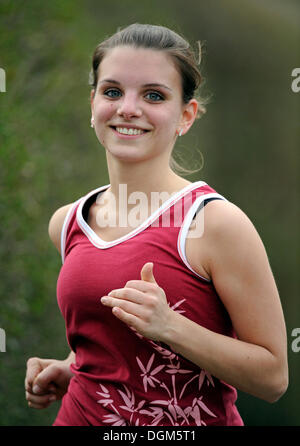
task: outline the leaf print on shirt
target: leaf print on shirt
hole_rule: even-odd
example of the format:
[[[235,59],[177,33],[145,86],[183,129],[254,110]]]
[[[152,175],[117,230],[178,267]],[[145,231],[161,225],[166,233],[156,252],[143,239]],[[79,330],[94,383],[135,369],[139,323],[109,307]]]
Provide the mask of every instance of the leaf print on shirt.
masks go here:
[[[127,426],[126,421],[124,418],[119,415],[110,414],[108,415],[104,415],[105,420],[104,418],[103,422],[105,423],[109,423],[113,426]]]
[[[169,400],[156,400],[151,402],[151,404],[155,404],[165,406],[167,406],[166,409],[159,408],[155,407],[156,411],[156,418],[160,417],[160,420],[165,417],[167,417],[171,423],[172,426],[179,426],[180,418],[183,418],[186,423],[189,424],[188,418],[186,416],[182,408],[175,402],[173,398]]]
[[[181,299],[183,300],[179,301],[172,306],[170,308],[175,311],[181,314],[186,312],[184,311],[186,310],[176,310],[176,308],[182,304],[182,303],[186,301],[186,299]],[[169,302],[168,305],[170,306]]]
[[[206,424],[201,418],[201,414],[200,409],[201,409],[209,415],[213,417],[217,416],[211,411],[208,408],[203,402],[202,400],[202,396],[199,398],[194,398],[192,405],[192,407],[187,407],[184,411],[188,416],[192,416],[192,417],[195,421],[197,426],[206,425]]]
[[[141,381],[137,383],[137,389],[143,387],[145,394],[149,394],[148,399],[143,398],[139,401],[133,389],[123,383],[123,391],[114,384],[111,392],[116,397],[112,396],[106,387],[100,384],[102,392],[96,392],[103,398],[98,403],[114,412],[103,417],[103,422],[115,426],[138,425],[147,426],[168,425],[172,426],[195,425],[199,426],[206,425],[202,413],[215,418],[216,416],[208,407],[203,400],[203,385],[215,387],[213,377],[206,371],[196,367],[191,363],[171,350],[168,346],[144,337],[131,328],[142,341],[147,343],[147,352],[150,345],[153,351],[146,357],[142,355],[136,356],[136,369]],[[150,400],[151,388],[161,390],[159,399]],[[176,312],[185,313],[178,308],[186,299],[182,299],[171,307]],[[184,397],[186,406],[180,404]],[[124,404],[120,402],[120,396]]]
[[[181,367],[180,361],[178,361],[176,365],[172,363],[167,366],[168,370],[166,370],[166,373],[173,374],[179,373],[180,374],[185,374],[192,373],[192,371],[190,370],[181,369],[180,367]]]
[[[202,369],[199,376],[199,381],[198,386],[199,390],[200,390],[204,382],[205,378],[207,378],[207,386],[211,385],[210,384],[214,387],[215,387],[213,380],[213,379],[210,373],[205,370]]]
[[[106,406],[111,405],[112,409],[119,415],[120,415],[116,408],[113,405],[113,400],[110,396],[110,394],[106,387],[104,385],[100,384],[98,385],[102,388],[102,392],[95,392],[105,398],[96,402],[100,404],[101,404],[105,407],[108,407]]]
[[[125,393],[120,390],[118,390],[119,393],[122,397],[125,403],[125,406],[120,406],[120,408],[131,413],[131,416],[129,422],[131,426],[132,424],[133,416],[141,410],[146,401],[147,400],[144,400],[140,401],[137,407],[135,409],[135,398],[134,393],[130,391],[127,387],[128,386],[122,385],[125,389],[126,393]],[[139,425],[139,419],[137,419],[137,424],[134,425]]]
[[[161,371],[165,366],[166,365],[161,365],[157,367],[152,371],[150,373],[151,366],[153,362],[155,354],[154,352],[148,362],[147,366],[145,368],[144,366],[139,358],[137,356],[136,359],[138,364],[143,373],[139,376],[143,377],[143,383],[145,391],[146,393],[147,391],[147,384],[151,385],[150,386],[155,388],[155,386],[154,382],[160,383],[160,381],[154,377],[154,375]]]

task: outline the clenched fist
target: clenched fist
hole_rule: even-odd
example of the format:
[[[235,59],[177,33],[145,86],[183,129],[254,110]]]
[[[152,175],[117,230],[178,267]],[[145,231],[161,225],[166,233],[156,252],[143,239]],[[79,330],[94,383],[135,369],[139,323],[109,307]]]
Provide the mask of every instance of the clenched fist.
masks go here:
[[[65,360],[45,359],[34,357],[27,360],[27,369],[25,383],[26,398],[28,402],[28,406],[33,408],[40,409],[48,407],[53,401],[60,400],[67,391],[70,379],[73,375],[70,369],[70,357]]]

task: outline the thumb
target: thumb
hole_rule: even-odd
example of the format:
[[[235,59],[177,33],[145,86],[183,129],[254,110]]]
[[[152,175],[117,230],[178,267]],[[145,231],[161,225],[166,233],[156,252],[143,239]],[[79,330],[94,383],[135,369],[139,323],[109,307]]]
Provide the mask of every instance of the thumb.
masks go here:
[[[147,281],[148,282],[157,283],[154,276],[153,271],[153,263],[151,262],[149,262],[143,265],[141,272],[141,280]]]
[[[47,388],[51,382],[55,380],[60,373],[58,369],[57,368],[52,366],[49,366],[39,373],[34,381],[33,385],[33,389],[32,387],[34,393],[40,393],[50,389]]]

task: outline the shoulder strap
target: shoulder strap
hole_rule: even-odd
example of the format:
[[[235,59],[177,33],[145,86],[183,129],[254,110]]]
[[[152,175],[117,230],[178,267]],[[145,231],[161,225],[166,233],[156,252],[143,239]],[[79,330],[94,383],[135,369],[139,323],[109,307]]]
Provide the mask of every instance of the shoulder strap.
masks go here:
[[[75,211],[77,212],[77,207],[81,205],[80,212],[82,211],[82,207],[86,202],[87,198],[88,199],[95,194],[95,193],[100,192],[106,189],[111,185],[109,184],[106,185],[102,186],[95,189],[94,189],[85,195],[81,197],[73,203],[65,217],[61,233],[61,253],[62,263],[64,263],[65,257],[66,242],[68,231],[69,225],[74,215]]]
[[[182,260],[185,264],[194,274],[208,282],[211,281],[201,276],[193,270],[187,260],[185,252],[185,244],[187,235],[192,221],[197,213],[205,206],[206,202],[210,201],[214,199],[220,199],[228,201],[226,198],[218,193],[209,193],[200,196],[196,198],[193,204],[192,204],[185,217],[179,232],[177,244],[178,252]],[[203,232],[204,228],[204,222],[200,223],[200,229],[198,226],[195,231],[195,236],[200,237]]]

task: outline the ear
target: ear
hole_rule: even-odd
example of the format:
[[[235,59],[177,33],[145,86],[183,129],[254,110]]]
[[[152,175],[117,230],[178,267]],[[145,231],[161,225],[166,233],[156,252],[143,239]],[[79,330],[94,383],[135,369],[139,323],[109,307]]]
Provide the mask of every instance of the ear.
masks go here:
[[[183,134],[186,134],[190,128],[193,124],[197,116],[198,108],[198,103],[196,99],[191,99],[187,105],[186,103],[183,107],[181,119],[180,123],[180,127],[183,131]]]

